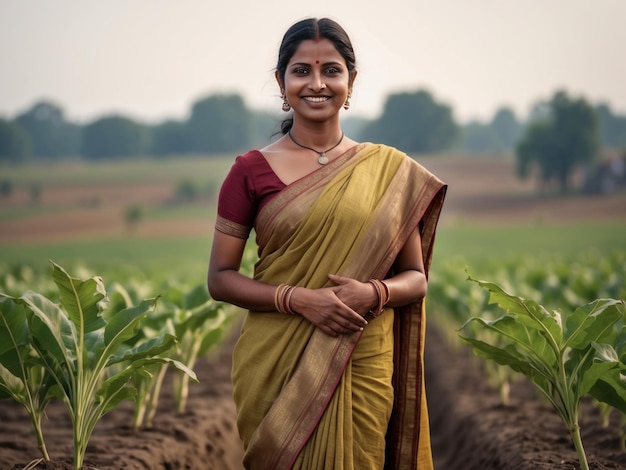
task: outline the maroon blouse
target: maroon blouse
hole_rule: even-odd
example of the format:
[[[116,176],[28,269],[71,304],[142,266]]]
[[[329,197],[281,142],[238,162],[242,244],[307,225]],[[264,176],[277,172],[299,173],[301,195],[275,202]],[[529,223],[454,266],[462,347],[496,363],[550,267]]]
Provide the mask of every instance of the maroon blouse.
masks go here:
[[[257,214],[271,199],[275,195],[286,187],[274,172],[261,152],[257,150],[252,150],[237,157],[221,187],[218,200],[218,215],[228,220],[252,229]]]

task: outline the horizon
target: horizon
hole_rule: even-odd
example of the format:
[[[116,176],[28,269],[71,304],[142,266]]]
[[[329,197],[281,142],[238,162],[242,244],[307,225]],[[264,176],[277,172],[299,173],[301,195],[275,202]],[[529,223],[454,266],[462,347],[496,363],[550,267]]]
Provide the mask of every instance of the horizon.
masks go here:
[[[591,4],[585,0],[529,0],[521,4],[501,4],[486,0],[446,0],[433,4],[404,0],[390,0],[382,6],[369,0],[336,4],[329,0],[322,0],[314,7],[298,7],[285,0],[271,1],[273,8],[261,7],[251,0],[223,6],[217,15],[209,1],[189,0],[184,3],[143,0],[134,1],[112,0],[104,4],[85,4],[77,0],[39,1],[35,10],[28,1],[4,0],[0,6],[0,64],[4,73],[0,75],[0,116],[13,117],[44,98],[62,107],[68,120],[84,123],[104,115],[120,114],[146,123],[185,118],[195,100],[219,93],[238,93],[252,110],[280,110],[280,101],[273,75],[275,56],[283,34],[296,20],[310,16],[335,18],[347,31],[356,50],[358,74],[350,116],[372,119],[379,116],[387,96],[397,92],[429,91],[437,102],[451,106],[457,122],[487,121],[502,107],[510,107],[522,121],[536,102],[548,100],[558,89],[585,98],[591,105],[607,104],[615,114],[626,115],[626,65],[619,46],[626,44],[626,29],[620,24],[626,15],[626,1],[604,0]]]

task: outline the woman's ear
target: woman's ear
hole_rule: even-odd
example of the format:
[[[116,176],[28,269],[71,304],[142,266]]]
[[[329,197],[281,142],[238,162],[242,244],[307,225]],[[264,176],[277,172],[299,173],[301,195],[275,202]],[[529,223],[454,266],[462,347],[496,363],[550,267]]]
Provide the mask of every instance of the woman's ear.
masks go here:
[[[352,89],[358,72],[355,68],[350,75],[349,80],[349,88],[350,94],[352,93]]]
[[[275,78],[279,86],[281,93],[281,95],[284,94],[285,87],[280,77],[278,70],[276,71],[275,72]]]

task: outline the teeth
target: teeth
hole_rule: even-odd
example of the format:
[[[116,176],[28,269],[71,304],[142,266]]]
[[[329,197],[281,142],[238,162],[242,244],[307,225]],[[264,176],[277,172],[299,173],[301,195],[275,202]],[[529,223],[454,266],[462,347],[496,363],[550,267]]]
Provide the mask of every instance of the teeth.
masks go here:
[[[316,102],[322,102],[328,100],[328,97],[305,97],[304,99],[309,101]]]

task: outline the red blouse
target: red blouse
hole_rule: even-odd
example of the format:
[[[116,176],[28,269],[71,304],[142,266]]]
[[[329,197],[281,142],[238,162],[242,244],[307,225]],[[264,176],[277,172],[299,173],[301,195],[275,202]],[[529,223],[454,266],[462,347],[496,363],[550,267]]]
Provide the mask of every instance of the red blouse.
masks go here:
[[[275,195],[286,187],[274,172],[261,152],[257,150],[252,150],[237,157],[221,187],[218,200],[218,215],[228,220],[252,229],[257,214],[271,199]]]

